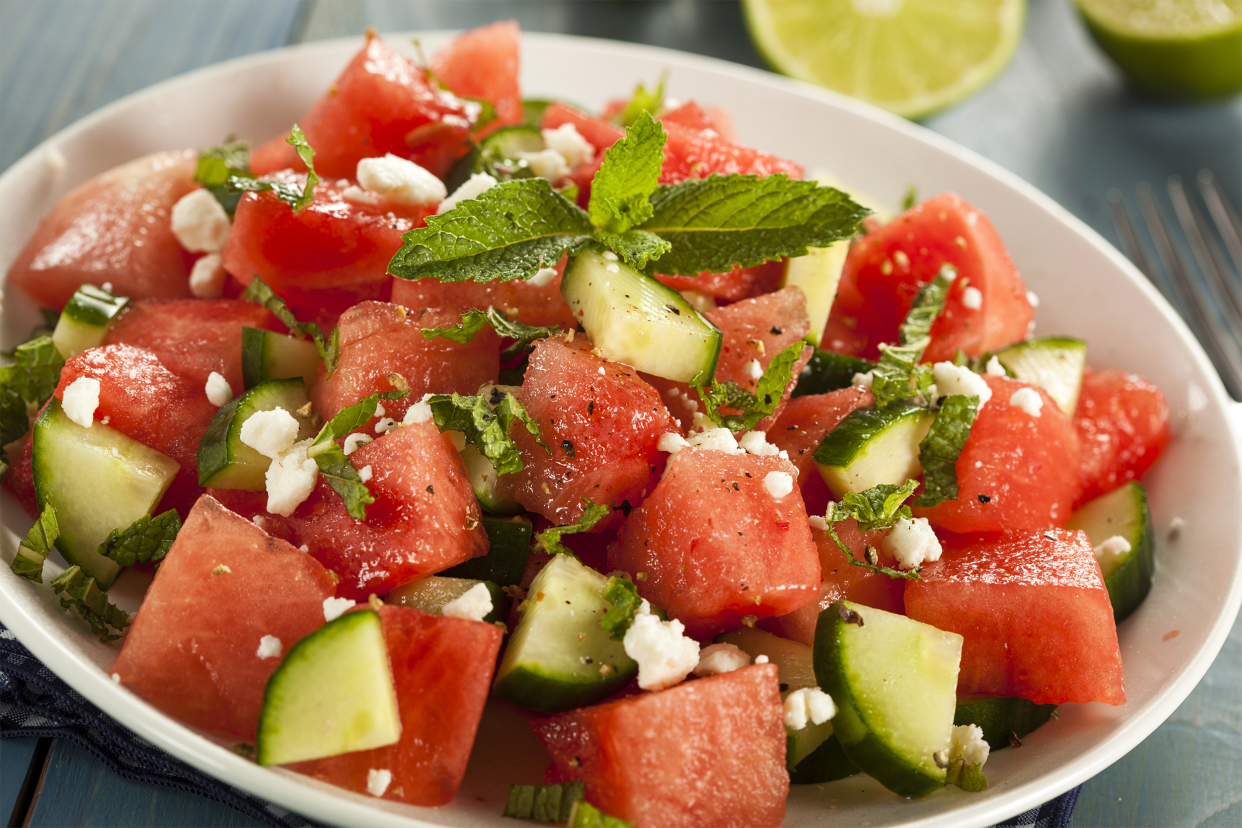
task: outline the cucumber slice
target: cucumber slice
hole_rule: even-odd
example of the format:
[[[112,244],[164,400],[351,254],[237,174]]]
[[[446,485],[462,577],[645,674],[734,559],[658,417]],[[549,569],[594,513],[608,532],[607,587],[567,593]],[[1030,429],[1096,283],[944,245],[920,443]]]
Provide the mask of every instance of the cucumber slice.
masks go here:
[[[919,449],[934,420],[934,415],[927,410],[909,403],[895,403],[882,409],[868,408],[853,411],[827,435],[813,454],[813,458],[827,486],[838,499],[847,492],[861,492],[879,484],[899,485],[921,473]]]
[[[88,349],[102,345],[108,333],[123,311],[128,308],[130,300],[126,297],[118,297],[103,289],[84,283],[73,295],[63,310],[52,335],[53,345],[65,360]]]
[[[267,683],[257,729],[256,762],[259,766],[286,764],[390,745],[398,741],[402,731],[396,695],[381,619],[373,609],[345,613],[294,644]]]
[[[611,605],[604,598],[609,579],[567,555],[557,555],[536,576],[521,607],[521,614],[498,669],[494,692],[499,697],[523,707],[549,713],[561,712],[593,704],[622,688],[637,671],[637,664],[626,655],[621,641],[614,641],[600,626],[600,620]]]
[[[949,747],[956,703],[956,688],[963,638],[902,616],[848,602],[838,602],[819,614],[814,646],[815,668],[820,687],[830,694],[839,709],[832,725],[849,760],[894,792],[907,797],[923,796],[944,785],[946,773],[933,756]]]
[[[411,607],[432,615],[442,615],[444,606],[482,582],[490,592],[493,610],[481,620],[490,623],[500,620],[504,596],[497,584],[489,581],[443,576],[430,576],[401,587],[385,596],[385,603]]]
[[[959,698],[954,716],[954,725],[975,724],[982,729],[984,737],[991,749],[995,750],[1010,746],[1010,737],[1022,738],[1037,729],[1049,720],[1058,705],[1052,704],[1041,704],[1019,697],[1004,697],[982,694]]]
[[[809,395],[823,394],[851,386],[855,374],[865,373],[875,368],[875,363],[863,358],[816,349],[806,367],[803,371],[791,396],[795,397]]]
[[[552,99],[541,99],[529,98],[522,100],[523,113],[525,124],[529,126],[539,127],[542,121],[544,112],[549,105],[554,102]]]
[[[533,173],[526,161],[519,159],[519,153],[536,153],[546,148],[539,127],[524,124],[498,128],[479,143],[477,155],[473,163],[473,173],[487,173],[500,180],[534,177]]]
[[[777,667],[782,690],[792,690],[819,686],[815,674],[812,648],[801,643],[782,638],[764,630],[743,628],[716,637],[715,642],[733,644],[753,658],[764,655]]]
[[[818,348],[836,295],[839,279],[851,244],[850,240],[842,240],[824,248],[808,248],[808,255],[789,259],[786,264],[782,286],[795,286],[802,290],[806,298],[810,328],[806,340]]]
[[[786,724],[786,768],[791,772],[833,735],[832,721],[826,721],[818,725],[810,722],[803,728],[795,731]],[[789,693],[783,693],[783,697]]]
[[[489,539],[489,550],[487,556],[474,558],[443,571],[442,575],[451,577],[490,581],[501,587],[519,584],[524,576],[530,549],[533,528],[529,518],[523,517],[508,518],[483,515],[481,521]]]
[[[1087,344],[1081,340],[1049,337],[1025,341],[996,352],[983,358],[984,365],[994,354],[1012,377],[1044,389],[1066,415],[1072,417],[1080,394],[1086,364]]]
[[[483,510],[489,513],[507,516],[517,515],[523,511],[519,503],[499,497],[497,493],[498,475],[492,463],[474,445],[466,445],[460,452],[470,483]]]
[[[562,294],[593,343],[605,357],[659,377],[699,385],[708,383],[713,377],[722,342],[722,332],[676,291],[597,250],[587,250],[572,257],[566,267],[561,287]]]
[[[822,784],[851,776],[862,772],[846,755],[835,733],[831,735],[810,754],[800,761],[790,771],[790,784]]]
[[[60,533],[55,544],[70,565],[77,565],[103,589],[109,588],[122,567],[99,553],[98,548],[114,528],[124,530],[137,519],[152,512],[180,469],[178,462],[136,441],[116,429],[97,421],[85,429],[65,416],[59,401],[54,396],[33,426],[32,479],[40,512],[50,503],[55,507]]]
[[[265,330],[242,327],[242,365],[244,389],[250,389],[265,381],[275,379],[302,378],[307,389],[311,388],[317,378],[320,358],[313,342]]]
[[[298,440],[314,437],[315,432],[310,416],[298,414],[309,402],[302,378],[268,380],[256,386],[219,409],[200,441],[197,454],[199,486],[252,491],[265,491],[265,474],[272,461],[243,443],[240,436],[243,422],[255,413],[282,408],[301,421]]]
[[[1150,591],[1154,569],[1154,530],[1144,487],[1135,480],[1086,504],[1072,514],[1066,524],[1066,529],[1078,529],[1086,532],[1093,546],[1098,547],[1112,536],[1122,536],[1130,545],[1130,551],[1122,556],[1106,555],[1101,562],[1101,569],[1113,608],[1115,621],[1119,623],[1133,612]]]

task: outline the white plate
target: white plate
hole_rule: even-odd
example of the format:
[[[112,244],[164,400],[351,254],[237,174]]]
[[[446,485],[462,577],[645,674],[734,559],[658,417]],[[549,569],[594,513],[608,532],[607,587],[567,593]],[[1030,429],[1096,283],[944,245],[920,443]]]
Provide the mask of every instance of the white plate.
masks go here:
[[[786,825],[928,825],[949,819],[963,828],[990,824],[1039,805],[1099,772],[1135,746],[1169,716],[1200,679],[1221,647],[1242,602],[1242,449],[1230,426],[1231,403],[1188,330],[1135,269],[1099,236],[1035,189],[992,164],[918,126],[819,89],[721,61],[653,48],[573,37],[525,34],[521,86],[528,95],[558,96],[594,107],[671,68],[670,95],[730,108],[742,142],[837,174],[841,179],[888,204],[896,204],[911,183],[926,195],[953,189],[992,217],[1028,284],[1043,300],[1037,316],[1040,331],[1088,338],[1091,365],[1141,371],[1162,387],[1174,411],[1175,441],[1147,480],[1158,534],[1155,584],[1147,601],[1119,629],[1129,703],[1124,706],[1063,704],[1059,717],[1024,740],[1024,748],[994,753],[987,766],[990,788],[980,795],[947,789],[917,802],[898,799],[864,776],[824,786],[796,786],[790,800]],[[214,144],[234,133],[261,140],[285,130],[336,76],[361,42],[352,38],[290,48],[221,64],[162,83],[113,104],[55,135],[0,176],[0,270],[5,270],[39,220],[70,187],[110,167],[152,151]],[[510,824],[499,816],[510,782],[537,782],[547,759],[523,719],[500,704],[489,705],[462,790],[451,807],[429,811],[356,796],[279,769],[258,768],[220,744],[164,715],[107,678],[117,648],[102,645],[59,609],[49,589],[13,576],[6,567],[0,574],[0,618],[36,656],[95,704],[147,739],[217,778],[320,821],[375,826],[474,826]],[[24,337],[35,317],[32,303],[10,290],[3,311],[3,341],[7,347]],[[0,501],[5,564],[31,523],[7,494]],[[1178,540],[1166,542],[1164,529],[1175,515],[1188,523]],[[58,176],[45,153],[53,146],[69,162]],[[428,51],[446,43],[447,33],[419,34]],[[132,600],[141,585],[122,581],[119,589]],[[409,37],[392,35],[392,45],[409,43]]]

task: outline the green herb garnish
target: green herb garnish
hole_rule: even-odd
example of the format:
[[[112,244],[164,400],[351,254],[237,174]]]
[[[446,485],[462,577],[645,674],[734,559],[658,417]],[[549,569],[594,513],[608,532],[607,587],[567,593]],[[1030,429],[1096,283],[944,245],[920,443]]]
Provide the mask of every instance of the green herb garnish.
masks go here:
[[[913,516],[910,507],[903,504],[917,487],[917,480],[910,479],[900,487],[888,484],[879,484],[860,493],[846,492],[840,502],[830,502],[825,516],[828,526],[828,533],[836,544],[845,554],[851,565],[865,568],[892,577],[922,581],[917,571],[902,572],[869,560],[858,560],[848,546],[840,539],[835,530],[835,524],[852,517],[856,520],[859,530],[864,533],[878,529],[891,529],[899,519],[909,519]]]
[[[752,429],[763,418],[773,413],[783,397],[786,388],[793,378],[791,370],[801,356],[806,343],[800,341],[791,345],[776,355],[758,381],[756,391],[752,393],[731,381],[720,383],[713,379],[710,387],[697,386],[698,395],[703,402],[706,416],[718,426],[725,427],[734,432]],[[722,414],[720,408],[738,409],[739,414]]]
[[[90,626],[93,632],[104,642],[118,639],[120,634],[130,623],[129,615],[108,601],[106,593],[98,587],[93,577],[87,577],[76,564],[52,581],[51,586],[56,594],[64,594],[60,601],[62,607],[75,610]],[[110,633],[108,629],[115,630],[116,634]]]
[[[632,623],[641,606],[642,601],[633,582],[627,578],[614,577],[610,577],[604,597],[611,605],[599,623],[602,630],[610,633],[612,640],[622,641]]]
[[[99,554],[113,560],[122,567],[130,567],[136,564],[162,560],[170,549],[181,527],[181,522],[177,512],[171,509],[157,516],[143,515],[123,531],[114,529],[99,547]]]
[[[537,545],[542,546],[549,554],[564,554],[573,556],[573,552],[560,542],[563,535],[587,532],[591,529],[601,520],[609,514],[609,508],[605,505],[596,503],[587,498],[583,497],[584,511],[577,523],[566,526],[552,527],[542,532],[538,533],[536,537]]]
[[[256,274],[241,296],[243,300],[252,302],[262,305],[271,311],[286,327],[292,335],[303,338],[308,337],[312,339],[329,378],[335,370],[340,356],[340,336],[338,327],[334,327],[330,335],[326,339],[317,324],[311,322],[303,323],[298,321],[282,299]]]
[[[198,157],[195,180],[213,195],[229,215],[233,216],[243,192],[238,189],[229,187],[228,183],[231,178],[244,179],[254,179],[254,175],[250,172],[250,143],[245,140],[236,140],[201,151]]]
[[[549,823],[566,823],[570,819],[573,803],[582,800],[585,795],[584,783],[579,779],[572,782],[548,785],[511,785],[503,816],[512,818],[531,820]]]
[[[294,212],[300,211],[312,203],[314,189],[320,181],[313,167],[314,150],[309,146],[302,130],[295,123],[286,142],[294,147],[298,156],[307,167],[307,179],[304,187],[290,182],[270,181],[257,179],[247,170],[245,175],[230,175],[224,185],[225,189],[240,194],[246,192],[274,192],[279,199],[290,205]]]
[[[13,351],[14,364],[0,367],[0,445],[5,445],[22,437],[29,429],[29,416],[35,412],[50,398],[58,383],[64,360],[54,346],[50,336],[43,335],[17,346]]]
[[[959,492],[956,463],[969,436],[978,411],[979,401],[978,396],[950,395],[943,398],[930,430],[920,445],[920,461],[923,471],[924,491],[914,500],[914,505],[921,507],[931,507],[943,502],[957,499]]]
[[[14,573],[37,583],[42,583],[42,571],[44,563],[59,535],[59,528],[54,507],[49,501],[26,536],[20,543],[11,568]]]
[[[539,424],[529,415],[524,407],[512,393],[497,391],[489,395],[465,396],[457,394],[433,396],[426,400],[431,409],[437,428],[442,432],[451,430],[463,433],[468,444],[472,445],[490,461],[498,475],[516,473],[524,468],[519,449],[508,432],[514,421],[520,422],[550,456],[551,451],[542,438]]]

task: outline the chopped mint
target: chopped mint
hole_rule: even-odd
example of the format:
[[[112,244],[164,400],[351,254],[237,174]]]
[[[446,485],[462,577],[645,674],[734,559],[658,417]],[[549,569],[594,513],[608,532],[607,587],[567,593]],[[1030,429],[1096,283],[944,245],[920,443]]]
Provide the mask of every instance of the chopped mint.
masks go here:
[[[66,594],[60,599],[61,607],[75,610],[90,626],[93,632],[104,642],[118,639],[120,634],[131,622],[127,614],[108,601],[106,593],[97,586],[94,578],[86,576],[76,564],[52,581],[51,586],[56,594]],[[117,634],[110,633],[108,629],[115,630]]]
[[[17,346],[13,351],[14,364],[0,367],[0,445],[5,445],[22,437],[29,429],[29,416],[35,412],[50,398],[58,383],[64,360],[54,346],[50,336],[43,335]]]
[[[903,572],[879,565],[874,561],[856,559],[851,549],[840,539],[835,530],[835,524],[852,517],[856,520],[860,532],[891,528],[899,519],[910,519],[912,515],[910,508],[904,504],[917,487],[917,480],[910,479],[900,487],[889,484],[879,484],[861,493],[846,492],[840,502],[829,502],[826,517],[830,537],[845,554],[851,565],[866,568],[891,577],[922,581],[917,571]]]
[[[389,376],[389,382],[399,387],[391,391],[372,394],[357,403],[342,410],[323,426],[308,448],[307,455],[315,460],[321,474],[342,499],[349,515],[357,520],[366,520],[366,506],[375,502],[374,497],[336,441],[367,424],[374,415],[380,399],[399,399],[410,393],[404,379],[394,374]]]
[[[597,229],[618,236],[650,219],[654,212],[650,199],[658,184],[666,138],[663,128],[654,120],[649,112],[644,111],[627,127],[625,136],[606,151],[603,162],[593,179],[589,207],[589,218]]]
[[[607,814],[594,807],[584,799],[579,799],[574,802],[566,828],[633,828],[633,823]]]
[[[954,785],[967,792],[981,792],[989,786],[983,773],[981,764],[968,764],[961,757],[951,761],[946,770],[946,785]]]
[[[933,324],[944,308],[948,293],[957,276],[957,270],[947,263],[940,270],[935,278],[921,286],[916,295],[911,307],[899,329],[900,344],[904,346],[912,346],[921,345],[923,350],[930,342],[930,330]]]
[[[956,463],[969,436],[978,411],[979,400],[978,396],[950,395],[943,398],[931,428],[920,445],[920,462],[923,469],[924,491],[914,500],[914,506],[931,507],[943,502],[958,499],[959,489],[956,467]]]
[[[657,116],[663,114],[664,104],[664,91],[667,79],[667,71],[661,75],[656,86],[651,90],[647,90],[643,84],[639,83],[632,98],[618,115],[620,125],[627,127],[638,121],[644,111]]]
[[[43,565],[59,535],[59,528],[54,507],[49,502],[26,536],[20,543],[11,568],[14,573],[38,583],[42,583],[42,573]]]
[[[899,329],[899,344],[880,344],[881,357],[873,372],[872,390],[878,408],[922,392],[926,400],[931,383],[930,368],[918,364],[930,341],[930,330],[936,319],[943,311],[948,292],[957,276],[957,270],[946,264],[933,280],[921,286],[914,299],[911,307]]]
[[[549,823],[566,823],[570,819],[573,803],[580,801],[585,797],[584,784],[580,779],[569,782],[550,785],[511,785],[507,801],[502,815],[511,818],[532,820]]]
[[[644,230],[630,229],[623,233],[617,234],[600,231],[596,233],[597,238],[629,265],[635,269],[642,270],[646,268],[649,262],[654,262],[671,249],[671,244],[656,234]]]
[[[566,534],[582,533],[588,531],[610,513],[606,505],[596,503],[584,497],[583,502],[585,507],[582,515],[577,523],[573,525],[552,527],[537,534],[536,539],[538,545],[543,547],[545,551],[551,554],[564,554],[573,556],[573,552],[561,543],[561,538]]]
[[[455,325],[421,329],[423,336],[428,339],[443,338],[459,344],[463,344],[471,342],[477,333],[489,324],[487,313],[472,309],[462,316],[461,321]]]
[[[461,96],[463,100],[472,101],[480,106],[480,111],[473,127],[473,131],[477,132],[483,129],[495,121],[498,117],[493,103],[489,100],[479,97]]]
[[[514,339],[515,342],[501,351],[501,360],[506,362],[525,352],[535,341],[558,333],[560,329],[558,325],[544,326],[531,326],[512,320],[501,310],[491,307],[487,310],[487,316],[497,334],[502,337]]]
[[[177,512],[171,509],[157,516],[144,515],[136,520],[124,531],[114,529],[99,547],[99,554],[112,559],[122,567],[130,567],[135,564],[162,560],[171,547],[181,527],[181,522]]]
[[[274,191],[278,198],[291,206],[295,213],[312,204],[314,189],[320,181],[313,167],[314,151],[309,145],[302,131],[295,123],[286,141],[295,148],[296,153],[307,167],[307,179],[304,187],[288,182],[257,180],[247,171],[246,175],[231,175],[224,184],[225,188],[238,193]]]
[[[329,337],[325,338],[317,323],[299,323],[284,301],[256,274],[241,296],[243,300],[261,304],[272,312],[287,328],[292,335],[299,337],[311,337],[329,378],[335,370],[340,356],[340,342],[339,327],[334,327]]]
[[[524,467],[517,445],[510,436],[510,428],[515,420],[521,422],[542,448],[550,454],[550,450],[542,438],[538,423],[530,417],[524,407],[513,394],[497,391],[490,395],[464,396],[454,393],[450,395],[436,395],[426,400],[431,409],[437,428],[442,432],[451,430],[463,433],[468,444],[475,446],[492,464],[499,475],[516,473]]]
[[[623,639],[641,605],[642,601],[633,582],[627,578],[614,577],[610,577],[604,597],[611,605],[600,622],[601,629],[611,634],[611,639],[619,641]]]
[[[792,380],[791,369],[801,356],[805,343],[798,341],[776,355],[758,381],[755,393],[749,392],[730,380],[720,384],[713,379],[711,387],[697,387],[700,398],[703,402],[706,416],[719,426],[728,428],[734,432],[752,429],[763,418],[773,413],[783,397],[786,388]],[[739,414],[721,414],[720,408],[738,409]]]
[[[901,207],[902,212],[909,210],[918,204],[918,191],[916,186],[912,184],[908,187],[902,202]]]
[[[213,195],[229,215],[233,216],[242,194],[241,190],[231,189],[226,186],[230,178],[253,179],[254,175],[250,171],[250,143],[245,140],[236,140],[201,151],[198,158],[195,180]]]

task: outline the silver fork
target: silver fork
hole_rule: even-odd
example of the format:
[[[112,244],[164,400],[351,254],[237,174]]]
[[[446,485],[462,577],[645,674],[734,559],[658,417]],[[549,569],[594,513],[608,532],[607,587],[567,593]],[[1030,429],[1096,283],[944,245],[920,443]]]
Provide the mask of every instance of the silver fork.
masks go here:
[[[1242,401],[1242,222],[1210,172],[1204,169],[1197,176],[1198,189],[1212,221],[1210,225],[1178,175],[1167,179],[1168,196],[1182,232],[1180,239],[1172,223],[1167,221],[1149,185],[1145,181],[1136,187],[1137,204],[1162,269],[1157,269],[1141,241],[1121,191],[1113,188],[1107,195],[1114,223],[1127,255],[1179,311],[1209,355],[1233,399]],[[1189,247],[1197,272],[1182,251]]]

